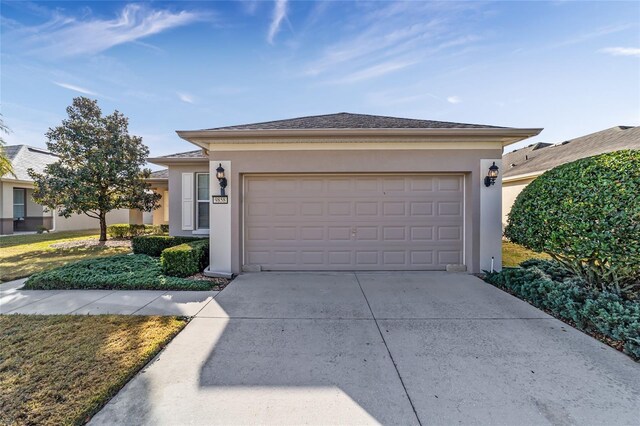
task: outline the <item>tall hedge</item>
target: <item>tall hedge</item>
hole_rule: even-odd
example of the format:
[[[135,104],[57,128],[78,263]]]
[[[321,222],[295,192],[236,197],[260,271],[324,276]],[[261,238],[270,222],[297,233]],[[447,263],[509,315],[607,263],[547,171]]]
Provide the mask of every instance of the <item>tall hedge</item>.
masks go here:
[[[626,150],[590,157],[556,167],[537,178],[520,193],[511,210],[504,235],[513,242],[539,252],[545,252],[586,281],[590,287],[622,293],[637,291],[640,287],[640,150]]]

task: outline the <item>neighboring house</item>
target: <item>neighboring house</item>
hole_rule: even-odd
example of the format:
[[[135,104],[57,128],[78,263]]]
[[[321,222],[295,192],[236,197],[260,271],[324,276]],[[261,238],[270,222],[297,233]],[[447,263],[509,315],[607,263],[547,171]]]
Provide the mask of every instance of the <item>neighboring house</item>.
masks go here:
[[[144,223],[146,224],[161,225],[169,223],[169,197],[168,182],[169,170],[167,169],[152,172],[151,176],[146,181],[151,184],[151,189],[162,197],[159,201],[160,207],[150,212],[144,212]]]
[[[57,157],[53,154],[43,149],[26,145],[13,145],[5,147],[5,151],[12,164],[15,175],[7,174],[0,178],[1,187],[0,196],[0,235],[12,234],[16,232],[31,232],[43,227],[49,230],[63,231],[68,230],[96,229],[100,226],[98,220],[84,215],[73,215],[69,218],[61,217],[33,201],[33,182],[26,171],[29,169],[42,173],[46,165],[56,161]],[[129,210],[123,209],[110,212],[107,216],[107,223],[129,223],[130,217]]]
[[[618,126],[563,142],[555,145],[547,143],[536,143],[503,155],[503,184],[502,188],[503,194],[502,217],[503,226],[507,224],[508,214],[517,196],[529,183],[546,171],[560,165],[584,158],[604,153],[627,149],[640,149],[640,127]]]
[[[542,129],[522,129],[343,113],[252,124],[177,132],[180,137],[198,146],[201,150],[150,159],[152,163],[168,166],[169,210],[169,228],[172,235],[206,234],[210,228],[210,265],[205,272],[214,276],[226,276],[246,270],[464,270],[475,272],[501,266],[501,184],[499,175],[494,185],[485,186],[485,179],[493,163],[500,167],[503,148],[539,133]],[[226,199],[222,197],[220,181],[226,183]],[[224,180],[216,178],[217,168],[223,169]]]

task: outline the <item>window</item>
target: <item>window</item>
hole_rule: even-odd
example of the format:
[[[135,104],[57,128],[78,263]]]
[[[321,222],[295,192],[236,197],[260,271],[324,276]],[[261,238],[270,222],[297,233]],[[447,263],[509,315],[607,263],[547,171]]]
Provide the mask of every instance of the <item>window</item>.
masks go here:
[[[210,203],[209,198],[210,191],[209,190],[209,173],[198,173],[196,176],[196,229],[209,229],[209,207]]]
[[[13,220],[24,220],[26,213],[26,189],[22,188],[13,188]]]

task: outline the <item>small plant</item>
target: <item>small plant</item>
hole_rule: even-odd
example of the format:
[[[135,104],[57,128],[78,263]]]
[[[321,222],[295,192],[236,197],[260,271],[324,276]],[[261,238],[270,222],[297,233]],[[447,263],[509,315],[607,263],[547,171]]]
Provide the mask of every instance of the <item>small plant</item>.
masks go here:
[[[42,225],[38,225],[36,228],[36,232],[39,234],[43,234],[45,232],[49,233],[50,231],[48,227]]]

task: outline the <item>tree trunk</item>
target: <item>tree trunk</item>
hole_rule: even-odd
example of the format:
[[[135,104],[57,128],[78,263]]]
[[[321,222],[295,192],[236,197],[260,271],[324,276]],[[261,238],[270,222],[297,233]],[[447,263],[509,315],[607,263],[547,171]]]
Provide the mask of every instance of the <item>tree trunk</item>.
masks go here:
[[[100,212],[99,216],[100,228],[100,236],[99,241],[103,242],[107,240],[107,230],[106,219],[106,215],[104,212]]]

